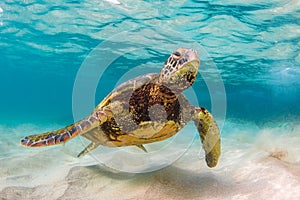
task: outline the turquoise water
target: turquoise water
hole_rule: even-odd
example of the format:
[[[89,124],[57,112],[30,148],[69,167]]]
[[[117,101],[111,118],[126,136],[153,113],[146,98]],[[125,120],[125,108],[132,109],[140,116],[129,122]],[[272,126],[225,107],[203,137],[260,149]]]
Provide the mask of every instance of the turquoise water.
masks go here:
[[[39,3],[33,1],[7,2],[0,3],[1,10],[1,61],[1,112],[0,117],[3,124],[22,123],[72,122],[72,90],[77,71],[86,57],[96,46],[110,37],[122,31],[134,30],[134,35],[140,34],[140,38],[119,39],[129,45],[142,45],[146,50],[130,58],[122,57],[116,62],[109,66],[110,70],[103,79],[104,86],[99,87],[96,101],[98,102],[112,89],[118,78],[114,73],[123,74],[131,68],[146,63],[157,63],[154,71],[158,71],[172,49],[161,50],[159,46],[169,41],[174,31],[183,35],[182,41],[175,41],[180,45],[185,46],[184,40],[191,40],[202,46],[216,65],[221,74],[225,86],[228,106],[227,115],[257,122],[257,123],[282,116],[300,116],[300,107],[297,100],[300,96],[299,39],[299,7],[295,1],[275,1],[271,3],[259,2],[255,3],[222,1],[206,2],[165,2],[147,1],[138,3],[128,2],[117,5],[104,1],[99,2],[88,1],[81,3],[74,1],[67,2],[61,1]],[[204,82],[200,79],[194,86],[199,92],[199,102],[209,108],[209,97],[205,91]],[[143,38],[143,31],[153,30],[161,36],[161,40],[155,43],[148,38]],[[203,63],[200,69],[209,74],[209,69]]]
[[[0,1],[0,89],[1,93],[0,104],[0,128],[2,173],[7,172],[4,177],[18,176],[31,173],[18,170],[8,173],[9,165],[2,165],[6,158],[17,157],[32,154],[39,154],[39,150],[29,150],[18,146],[19,139],[26,135],[67,125],[74,121],[74,93],[80,70],[91,57],[97,67],[105,69],[101,76],[91,70],[85,79],[92,79],[97,76],[100,80],[90,87],[97,89],[92,97],[85,97],[93,100],[95,106],[119,83],[142,73],[159,72],[164,62],[172,51],[181,46],[192,47],[196,46],[201,60],[200,73],[193,87],[199,104],[211,110],[213,99],[220,102],[224,109],[218,112],[218,105],[213,113],[219,124],[225,123],[221,133],[224,141],[235,139],[252,143],[255,137],[267,147],[271,140],[263,139],[266,132],[277,133],[282,139],[292,135],[299,138],[300,94],[300,5],[298,0],[272,1],[238,1],[234,0],[218,1],[102,1],[41,1],[26,0],[22,1]],[[82,110],[76,111],[80,118],[90,113],[90,107],[86,107],[83,96]],[[14,186],[14,182],[8,182],[6,178],[0,187]],[[90,56],[96,48],[100,51],[98,58]],[[290,158],[298,166],[300,157]],[[299,148],[298,144],[286,142],[294,147],[293,151]],[[0,195],[8,194],[5,188]],[[59,150],[52,148],[55,156]],[[228,142],[223,145],[231,148]],[[188,175],[181,171],[182,177]],[[83,88],[82,95],[87,94]],[[40,184],[29,184],[33,187]],[[221,92],[224,85],[225,93]],[[211,85],[214,89],[210,90]]]

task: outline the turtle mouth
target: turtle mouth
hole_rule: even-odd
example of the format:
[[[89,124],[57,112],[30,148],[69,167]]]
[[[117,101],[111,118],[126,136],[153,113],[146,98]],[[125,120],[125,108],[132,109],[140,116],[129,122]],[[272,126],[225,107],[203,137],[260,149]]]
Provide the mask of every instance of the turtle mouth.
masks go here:
[[[187,73],[192,73],[196,75],[198,72],[198,70],[200,62],[198,60],[195,60],[188,62],[181,67],[182,68],[178,70],[178,75],[183,75]]]
[[[180,90],[186,89],[187,88],[193,84],[195,80],[198,73],[199,61],[195,60],[188,62],[185,64],[176,72],[174,74],[172,77],[170,77],[169,83]]]

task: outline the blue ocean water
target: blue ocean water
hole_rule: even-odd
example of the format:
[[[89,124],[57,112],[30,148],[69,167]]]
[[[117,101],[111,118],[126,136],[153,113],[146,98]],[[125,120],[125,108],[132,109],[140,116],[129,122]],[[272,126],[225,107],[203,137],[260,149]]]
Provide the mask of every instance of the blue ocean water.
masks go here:
[[[129,58],[122,57],[116,62],[109,66],[110,71],[99,84],[96,100],[98,103],[113,87],[118,78],[115,73],[123,74],[131,68],[147,63],[157,63],[156,73],[172,49],[162,52],[151,43],[147,46],[146,42],[152,39],[143,38],[143,30],[155,30],[158,34],[163,31],[159,43],[163,44],[172,36],[165,33],[173,31],[181,33],[184,37],[181,45],[185,46],[184,40],[194,40],[205,49],[219,70],[225,85],[227,100],[227,115],[257,122],[273,119],[278,117],[299,116],[300,108],[298,101],[300,96],[299,39],[299,7],[291,1],[274,1],[270,3],[261,2],[253,3],[248,2],[240,3],[226,1],[202,2],[192,1],[171,3],[165,2],[146,1],[138,3],[128,2],[121,5],[115,4],[105,1],[92,1],[81,3],[74,1],[67,2],[61,1],[38,3],[34,1],[26,1],[14,2],[7,1],[1,3],[1,57],[1,88],[2,94],[0,108],[0,118],[4,124],[58,121],[56,122],[72,122],[72,90],[76,74],[82,63],[91,50],[109,37],[122,31],[129,31],[134,30],[136,35],[140,35],[139,39],[122,39],[128,46],[140,43],[147,47],[146,51]],[[202,80],[198,80],[194,87],[198,90],[200,103],[209,107],[209,97]],[[209,71],[201,64],[201,70]]]
[[[299,124],[300,114],[300,4],[298,0],[250,1],[227,0],[201,1],[151,1],[112,0],[98,1],[93,0],[85,1],[37,1],[31,0],[13,1],[8,0],[0,2],[0,89],[1,93],[0,104],[0,138],[5,145],[18,145],[19,138],[32,133],[27,131],[45,131],[72,123],[74,119],[74,93],[80,70],[89,63],[90,57],[98,68],[104,70],[101,76],[92,70],[86,75],[87,83],[96,77],[95,85],[82,87],[82,106],[85,107],[85,99],[92,99],[95,107],[118,83],[140,74],[159,71],[174,48],[196,46],[201,60],[199,76],[193,86],[199,104],[211,110],[213,99],[220,102],[226,112],[215,112],[216,119],[226,123],[222,132],[224,139],[234,137],[233,132],[251,129],[254,132],[245,132],[244,136],[257,135],[261,129],[268,127],[277,128],[289,124],[293,127]],[[80,117],[86,116],[91,111],[87,108],[78,112]],[[86,91],[95,87],[94,96],[85,97]],[[99,57],[91,56],[94,50],[99,51]],[[11,134],[15,134],[15,141],[10,141]],[[224,85],[225,93],[218,87]],[[290,134],[278,131],[282,136]],[[232,122],[239,124],[233,128]],[[9,154],[4,152],[2,158]],[[213,91],[209,89],[211,84]],[[238,131],[232,131],[235,127]]]
[[[129,46],[142,45],[145,51],[136,54],[130,58],[120,57],[117,62],[112,63],[99,84],[96,99],[97,104],[114,86],[120,76],[136,66],[147,63],[155,63],[154,72],[158,71],[172,49],[161,50],[160,46],[168,42],[172,42],[173,33],[180,33],[182,41],[175,41],[178,45],[185,46],[185,40],[196,42],[204,48],[219,70],[226,89],[227,105],[227,116],[251,120],[260,123],[271,119],[300,116],[300,107],[298,101],[300,96],[299,17],[299,5],[293,1],[252,2],[220,1],[196,1],[170,2],[158,1],[129,2],[118,4],[107,1],[87,1],[83,2],[71,1],[37,2],[32,1],[3,1],[0,5],[2,11],[0,14],[1,46],[0,50],[1,90],[0,117],[2,124],[35,123],[61,122],[66,123],[72,121],[72,90],[76,74],[85,58],[97,45],[122,31],[134,31],[134,38],[120,39],[119,43],[124,43]],[[205,82],[200,78],[193,86],[199,96],[200,104],[210,107],[210,98],[205,86]],[[143,36],[143,31],[154,30],[161,38],[147,38]],[[209,74],[209,69],[203,61],[200,69]],[[114,47],[112,44],[112,51],[117,51],[118,40]]]

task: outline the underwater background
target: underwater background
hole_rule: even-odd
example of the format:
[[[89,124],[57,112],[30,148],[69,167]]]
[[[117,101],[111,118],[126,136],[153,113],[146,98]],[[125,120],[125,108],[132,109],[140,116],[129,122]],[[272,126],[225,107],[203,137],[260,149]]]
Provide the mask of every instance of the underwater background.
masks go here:
[[[6,0],[0,2],[0,179],[0,197],[6,199],[101,199],[204,199],[300,199],[300,193],[300,38],[300,2],[296,0],[252,1],[227,0],[201,1],[143,1],[121,0],[93,1],[35,1],[31,0],[15,1]],[[211,110],[221,128],[222,156],[216,169],[207,168],[203,159],[199,154],[200,144],[198,135],[186,154],[171,166],[156,172],[137,174],[110,173],[101,168],[90,158],[78,159],[66,153],[74,150],[65,150],[59,146],[39,149],[27,149],[19,145],[20,139],[25,136],[63,127],[87,115],[92,111],[90,106],[86,106],[85,98],[95,106],[119,83],[144,73],[159,72],[171,52],[180,47],[197,47],[201,61],[200,72],[192,88],[196,95],[197,104]],[[89,81],[82,90],[74,90],[79,76],[80,69],[90,64],[87,60],[92,57],[96,67],[103,70],[102,76],[91,70],[85,79],[97,78],[91,87],[95,87],[94,96],[85,96]],[[79,106],[74,104],[74,94],[82,94]],[[194,126],[186,128],[187,132],[197,133]],[[82,105],[83,109],[74,116],[74,109]],[[101,52],[92,56],[95,49]],[[215,108],[212,102],[216,102]]]

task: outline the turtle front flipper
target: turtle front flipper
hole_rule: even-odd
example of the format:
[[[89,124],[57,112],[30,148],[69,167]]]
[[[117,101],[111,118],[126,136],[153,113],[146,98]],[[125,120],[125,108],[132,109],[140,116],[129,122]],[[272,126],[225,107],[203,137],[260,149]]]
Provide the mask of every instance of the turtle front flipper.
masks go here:
[[[108,118],[112,116],[112,112],[110,110],[104,109],[100,111],[95,111],[88,117],[73,124],[61,129],[44,133],[40,134],[27,136],[21,140],[20,144],[24,146],[31,147],[40,147],[54,145],[67,142],[69,140],[79,135],[87,132],[94,128],[99,126],[105,122]]]
[[[197,107],[195,109],[194,122],[197,127],[198,131],[200,135],[203,148],[205,150],[206,162],[209,167],[215,167],[217,164],[220,154],[220,136],[219,129],[216,122],[211,114],[204,108],[200,107],[201,108]]]

